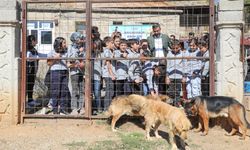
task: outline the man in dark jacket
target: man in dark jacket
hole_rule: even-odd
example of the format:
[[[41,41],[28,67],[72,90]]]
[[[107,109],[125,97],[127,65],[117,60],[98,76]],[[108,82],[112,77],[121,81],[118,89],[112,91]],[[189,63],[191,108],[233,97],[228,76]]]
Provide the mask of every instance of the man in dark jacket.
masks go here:
[[[154,57],[166,57],[168,52],[168,48],[170,47],[170,37],[169,39],[168,35],[164,34],[161,33],[161,29],[160,24],[157,23],[152,26],[153,33],[147,39],[149,44],[149,48],[151,52],[153,58]],[[163,75],[159,77],[159,83],[161,83],[159,86],[159,93],[161,94],[165,94],[166,88],[165,81],[164,83],[165,77],[164,75]],[[160,68],[161,67],[162,70],[165,70],[166,66],[166,61],[165,59],[159,60],[155,60],[157,66],[158,64]]]
[[[161,29],[160,24],[154,24],[152,27],[153,33],[147,38],[149,45],[149,47],[151,51],[153,57],[166,57],[168,52],[168,48],[170,45],[170,37],[169,39],[168,35],[164,34],[161,33]],[[157,62],[161,65],[166,65],[164,60],[161,61],[157,60]]]

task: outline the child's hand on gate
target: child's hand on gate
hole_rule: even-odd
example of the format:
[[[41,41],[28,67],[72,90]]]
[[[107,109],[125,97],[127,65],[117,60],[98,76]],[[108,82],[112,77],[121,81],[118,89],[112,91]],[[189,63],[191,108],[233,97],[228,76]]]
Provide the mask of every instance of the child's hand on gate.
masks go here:
[[[184,77],[182,77],[182,82],[185,83],[187,79]]]
[[[143,78],[141,77],[140,77],[136,79],[135,82],[135,83],[139,83],[143,82]]]
[[[169,82],[171,82],[169,77],[166,77],[165,80],[165,82],[167,85],[171,83]]]
[[[116,77],[114,76],[111,77],[112,80],[116,80]]]

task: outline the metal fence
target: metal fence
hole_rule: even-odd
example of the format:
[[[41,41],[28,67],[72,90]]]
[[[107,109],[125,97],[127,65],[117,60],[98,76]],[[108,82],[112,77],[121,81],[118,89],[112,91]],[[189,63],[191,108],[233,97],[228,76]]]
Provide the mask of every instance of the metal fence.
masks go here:
[[[177,80],[171,78],[172,83],[176,86],[166,85],[166,76],[169,76],[169,66],[178,64],[184,76],[191,79],[193,75],[187,73],[189,69],[194,70],[194,66],[198,64],[202,66],[206,62],[210,64],[208,78],[206,78],[210,90],[201,92],[214,95],[214,34],[209,34],[214,32],[214,5],[212,0],[208,3],[207,1],[194,1],[181,4],[176,1],[150,0],[27,0],[22,2],[22,61],[21,106],[22,118],[30,117],[55,118],[59,117],[88,118],[105,118],[101,112],[106,111],[113,97],[118,95],[135,93],[143,95],[149,94],[152,90],[151,84],[158,87],[154,92],[161,94],[172,94],[174,99],[177,95],[184,99],[188,99],[187,87],[190,82],[181,83],[177,76]],[[200,41],[205,41],[209,46],[209,55],[205,56],[193,54],[186,54],[189,50],[190,42],[191,38]],[[114,79],[113,76],[107,77],[106,74],[112,74],[111,71],[118,72]],[[175,48],[182,55],[170,54]],[[140,66],[140,73],[136,72],[134,66]],[[203,45],[194,42],[192,43],[198,48]],[[162,35],[166,36],[169,41],[163,41]],[[32,43],[32,38],[35,38],[37,43]],[[194,63],[189,68],[187,67],[190,62]],[[147,70],[150,74],[144,74],[143,71]],[[201,77],[201,72],[197,72],[197,76]],[[152,26],[156,26],[156,30],[152,30]],[[168,55],[159,51],[169,52]],[[156,38],[157,33],[161,33],[159,37]],[[112,48],[107,45],[111,42]],[[140,76],[137,81],[135,76]],[[158,38],[162,39],[156,43]],[[156,74],[159,68],[160,73]],[[66,40],[66,45],[62,42]],[[107,54],[111,51],[111,56]],[[163,45],[168,42],[167,46]],[[121,50],[124,49],[126,54]],[[121,70],[125,70],[124,74]],[[145,64],[150,64],[149,67]]]

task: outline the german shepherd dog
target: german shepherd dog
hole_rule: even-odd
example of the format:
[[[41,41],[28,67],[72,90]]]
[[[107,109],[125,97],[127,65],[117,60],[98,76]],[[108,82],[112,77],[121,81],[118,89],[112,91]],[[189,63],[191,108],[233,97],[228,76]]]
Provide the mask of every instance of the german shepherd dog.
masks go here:
[[[245,139],[247,130],[250,126],[247,120],[246,119],[246,115],[244,106],[238,102],[238,101],[233,98],[224,96],[198,96],[185,105],[186,112],[189,114],[194,115],[199,117],[199,125],[196,131],[201,131],[202,127],[202,123],[203,121],[204,131],[201,135],[206,135],[208,134],[209,122],[209,118],[224,117],[228,118],[229,123],[232,128],[231,132],[225,135],[231,136],[234,135],[241,127],[242,133],[242,138],[240,139]]]
[[[146,96],[142,96],[138,95],[139,96],[138,99],[134,100],[131,100],[131,96],[130,98],[129,95],[121,95],[123,96],[118,96],[114,98],[113,99],[106,114],[108,116],[112,116],[111,127],[112,131],[118,131],[115,129],[115,125],[119,118],[124,115],[133,116],[140,116],[138,112],[139,111],[139,107],[136,106],[139,105],[149,98],[150,98],[157,101],[163,101],[167,102],[170,98],[166,95],[160,95],[155,97],[150,95]],[[144,97],[143,98],[143,99],[140,98]],[[133,95],[135,95],[134,93]],[[136,104],[138,105],[135,105]]]

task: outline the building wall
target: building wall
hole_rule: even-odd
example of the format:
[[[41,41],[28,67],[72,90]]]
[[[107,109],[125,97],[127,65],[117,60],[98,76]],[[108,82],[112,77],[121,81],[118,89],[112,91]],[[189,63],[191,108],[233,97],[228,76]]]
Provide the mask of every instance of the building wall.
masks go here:
[[[16,12],[16,0],[2,0],[0,4],[0,48],[0,105],[0,124],[16,124],[18,121],[18,112],[19,96],[18,98],[19,92],[19,86],[20,78],[19,73],[21,73],[19,69],[18,62],[20,47],[19,43],[20,39],[20,32]]]
[[[92,25],[99,27],[99,29],[102,38],[111,34],[109,31],[109,26],[113,25],[113,21],[121,21],[123,25],[141,25],[144,23],[160,23],[162,29],[162,33],[170,35],[172,34],[176,35],[176,38],[182,37],[186,37],[190,31],[194,31],[197,35],[201,35],[205,31],[209,30],[209,26],[193,27],[180,27],[180,21],[179,23],[180,18],[179,14],[163,14],[159,15],[151,14],[120,14],[98,13],[93,13],[92,16],[93,22],[92,20]],[[38,20],[43,21],[49,20],[55,22],[56,20],[59,24],[55,26],[55,37],[60,36],[65,37],[69,42],[69,38],[72,32],[75,32],[75,22],[84,22],[86,21],[85,17],[85,13],[78,13],[74,12],[66,13],[62,13],[59,17],[58,13],[50,13],[46,12],[44,13],[32,12],[28,12],[28,20]]]

